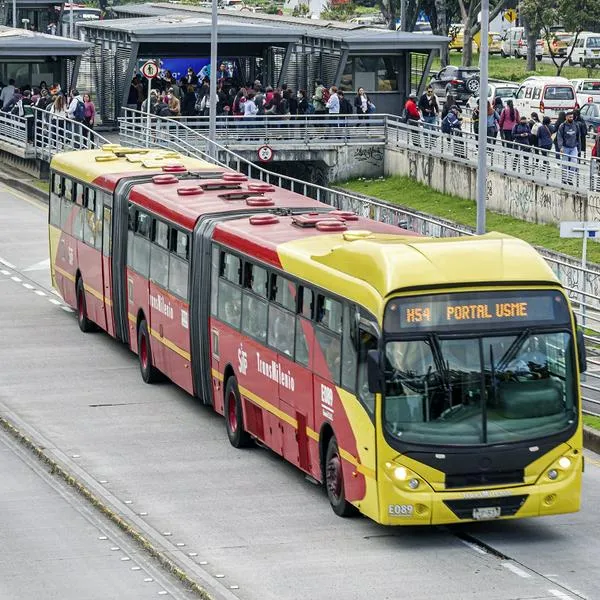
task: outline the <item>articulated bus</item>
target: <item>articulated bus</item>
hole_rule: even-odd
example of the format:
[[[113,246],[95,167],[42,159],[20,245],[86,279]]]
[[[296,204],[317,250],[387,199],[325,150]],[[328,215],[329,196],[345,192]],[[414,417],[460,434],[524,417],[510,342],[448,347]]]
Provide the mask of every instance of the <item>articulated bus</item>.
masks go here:
[[[106,146],[102,149],[59,154],[52,160],[49,220],[52,279],[66,303],[75,308],[82,331],[100,328],[123,342],[138,355],[141,375],[147,384],[165,376],[224,416],[226,434],[234,447],[264,444],[323,484],[334,512],[343,517],[358,512],[387,525],[434,524],[540,516],[578,511],[583,467],[580,374],[585,368],[585,352],[566,293],[543,259],[525,242],[498,234],[452,239],[429,239],[331,206],[208,163],[167,152]]]

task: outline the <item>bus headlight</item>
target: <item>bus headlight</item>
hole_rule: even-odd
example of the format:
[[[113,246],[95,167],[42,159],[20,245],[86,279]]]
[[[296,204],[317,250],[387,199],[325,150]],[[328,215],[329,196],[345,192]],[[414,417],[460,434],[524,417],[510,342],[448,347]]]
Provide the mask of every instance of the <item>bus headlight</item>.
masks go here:
[[[414,490],[418,488],[420,483],[418,479],[416,478],[412,478],[408,481],[408,485],[410,489]]]
[[[558,471],[555,469],[550,469],[547,473],[548,478],[552,480],[556,480],[558,476]]]
[[[386,475],[397,488],[401,488],[407,491],[421,490],[423,481],[419,476],[408,468],[391,462],[386,462],[385,467]]]
[[[395,478],[399,481],[404,481],[406,480],[408,475],[407,470],[405,467],[396,467],[393,472]]]
[[[558,464],[562,469],[568,469],[571,465],[571,461],[568,457],[564,456],[559,459]]]

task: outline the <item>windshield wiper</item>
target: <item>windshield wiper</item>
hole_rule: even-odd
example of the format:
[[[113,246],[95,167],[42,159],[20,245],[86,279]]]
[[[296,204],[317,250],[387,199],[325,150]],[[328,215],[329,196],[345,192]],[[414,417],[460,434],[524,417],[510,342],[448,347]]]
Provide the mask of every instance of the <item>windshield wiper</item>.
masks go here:
[[[531,328],[526,328],[519,334],[504,354],[499,361],[498,369],[504,371],[506,367],[515,357],[527,338],[531,335]]]

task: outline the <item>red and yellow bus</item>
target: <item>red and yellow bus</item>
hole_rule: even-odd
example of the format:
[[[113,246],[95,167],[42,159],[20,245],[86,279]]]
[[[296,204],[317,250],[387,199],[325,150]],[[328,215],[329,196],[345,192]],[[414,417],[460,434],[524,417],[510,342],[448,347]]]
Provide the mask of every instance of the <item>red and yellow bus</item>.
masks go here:
[[[334,511],[343,517],[359,511],[378,522],[391,525],[430,524],[540,516],[579,510],[583,459],[579,373],[585,369],[585,351],[566,294],[545,261],[525,242],[498,234],[446,240],[421,237],[387,224],[376,222],[204,162],[161,151],[145,151],[108,146],[100,150],[57,154],[51,163],[50,246],[53,283],[67,303],[75,308],[82,331],[98,327],[126,343],[138,355],[142,378],[149,383],[165,376],[224,416],[228,439],[237,448],[259,441],[323,484]]]

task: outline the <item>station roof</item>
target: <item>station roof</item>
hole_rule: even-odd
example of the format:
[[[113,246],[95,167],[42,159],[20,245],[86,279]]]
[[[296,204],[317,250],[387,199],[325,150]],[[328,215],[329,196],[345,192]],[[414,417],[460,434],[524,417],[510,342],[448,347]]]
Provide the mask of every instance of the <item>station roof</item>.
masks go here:
[[[375,28],[353,23],[310,19],[285,15],[271,15],[246,11],[236,11],[221,9],[219,13],[219,36],[237,35],[246,37],[252,26],[252,36],[262,28],[269,41],[286,36],[282,41],[299,41],[303,37],[314,37],[335,41],[352,50],[421,50],[426,51],[448,45],[448,37],[425,34],[404,32]],[[170,36],[174,30],[183,31],[192,24],[192,19],[196,19],[195,34],[198,34],[198,27],[208,27],[206,33],[210,33],[211,9],[206,7],[160,3],[147,3],[145,4],[129,4],[112,8],[115,13],[127,17],[138,17],[135,20],[130,18],[106,20],[83,24],[85,27],[104,28],[119,27],[113,24],[119,21],[128,22],[128,27],[133,38],[140,40],[140,36],[146,36],[151,27],[150,22],[146,27],[145,20],[154,23],[154,27],[166,21],[160,19],[179,18],[180,26],[169,25]],[[139,17],[147,17],[142,21]]]
[[[20,57],[74,56],[82,55],[92,45],[84,41],[36,32],[29,30],[0,26],[0,57],[7,57],[11,58]]]

